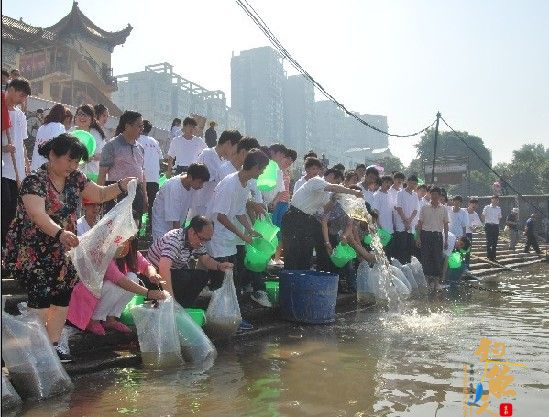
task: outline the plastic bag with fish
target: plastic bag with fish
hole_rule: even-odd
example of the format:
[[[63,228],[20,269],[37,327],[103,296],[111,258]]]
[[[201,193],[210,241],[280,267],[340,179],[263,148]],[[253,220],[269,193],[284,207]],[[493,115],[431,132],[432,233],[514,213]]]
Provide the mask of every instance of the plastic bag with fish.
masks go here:
[[[416,257],[412,256],[411,260],[410,265],[411,268],[417,283],[420,290],[426,290],[428,287],[428,285],[424,274],[422,265]]]
[[[394,277],[402,282],[406,287],[410,294],[412,290],[412,286],[404,274],[397,266],[391,265],[390,264],[389,269],[391,273]]]
[[[223,338],[228,338],[234,336],[239,327],[242,320],[234,283],[232,270],[226,270],[224,280],[222,286],[218,289],[214,291],[208,306],[206,313],[205,331],[214,339]]]
[[[21,397],[19,395],[4,373],[2,370],[2,379],[1,383],[2,399],[1,398],[2,406],[3,411],[11,409],[16,407],[22,403]]]
[[[375,297],[373,293],[369,290],[369,282],[371,273],[371,269],[367,261],[362,261],[359,265],[357,271],[357,278],[356,282],[357,292],[357,302],[360,304],[370,304],[375,302]]]

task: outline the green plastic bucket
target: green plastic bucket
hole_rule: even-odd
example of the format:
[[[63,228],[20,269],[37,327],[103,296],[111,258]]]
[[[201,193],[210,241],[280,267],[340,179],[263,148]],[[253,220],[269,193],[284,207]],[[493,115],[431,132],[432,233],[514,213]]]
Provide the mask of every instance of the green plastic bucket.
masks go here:
[[[386,230],[384,229],[378,229],[377,234],[380,239],[381,242],[383,247],[387,246],[391,240],[393,235]],[[371,245],[372,243],[372,238],[370,234],[366,234],[363,239],[363,242],[367,245]]]
[[[276,305],[278,304],[279,296],[279,282],[277,281],[266,281],[265,284],[268,298],[272,305]]]
[[[350,246],[346,244],[339,243],[334,249],[332,255],[329,257],[336,267],[340,268],[346,265],[350,261],[357,257],[356,251]]]
[[[192,319],[198,326],[203,327],[203,326],[205,322],[205,312],[203,309],[193,308],[185,308],[186,312],[189,314]]]
[[[270,191],[274,189],[276,185],[277,181],[278,171],[278,164],[274,160],[270,160],[269,163],[261,175],[257,178],[257,188],[261,191]]]
[[[451,269],[456,269],[461,267],[462,263],[462,258],[460,253],[458,252],[452,252],[448,259],[448,267]]]
[[[280,230],[280,228],[272,223],[270,216],[268,216],[263,219],[257,218],[253,226],[253,229],[260,234],[263,238],[270,243]]]
[[[145,296],[143,295],[138,295],[136,294],[125,307],[121,314],[120,319],[121,322],[127,325],[133,326],[134,322],[133,317],[130,311],[132,307],[143,304],[145,300]]]

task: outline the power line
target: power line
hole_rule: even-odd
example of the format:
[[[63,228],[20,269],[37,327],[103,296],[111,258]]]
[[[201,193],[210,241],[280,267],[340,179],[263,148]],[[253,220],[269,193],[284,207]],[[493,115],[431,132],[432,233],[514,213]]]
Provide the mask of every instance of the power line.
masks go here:
[[[463,143],[470,151],[474,153],[477,157],[497,178],[503,182],[520,198],[529,204],[533,208],[540,213],[545,217],[545,213],[536,205],[529,200],[520,193],[511,185],[509,181],[504,178],[497,172],[493,169],[489,163],[484,160],[474,148],[469,145],[463,136],[452,127],[448,124],[444,117],[440,116],[441,119],[444,123]]]
[[[334,103],[349,116],[352,117],[365,126],[373,130],[391,137],[407,138],[419,135],[425,132],[436,123],[436,119],[428,126],[416,132],[402,135],[398,134],[392,134],[372,125],[354,113],[348,110],[345,105],[340,102],[323,87],[319,82],[314,79],[312,75],[299,64],[284,47],[265,22],[253,7],[247,0],[236,0],[236,2],[252,20],[256,25],[265,35],[278,52],[291,63],[291,65],[313,84],[326,98]]]

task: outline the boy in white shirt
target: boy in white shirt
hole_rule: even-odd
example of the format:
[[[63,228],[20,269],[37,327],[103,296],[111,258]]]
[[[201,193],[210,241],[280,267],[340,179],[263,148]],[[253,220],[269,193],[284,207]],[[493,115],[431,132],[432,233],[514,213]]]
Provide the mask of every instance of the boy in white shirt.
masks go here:
[[[85,199],[82,200],[82,205],[84,213],[84,216],[83,216],[77,220],[77,236],[81,236],[88,231],[97,223],[101,209],[101,205]]]
[[[171,140],[168,152],[168,160],[166,176],[169,179],[172,175],[172,171],[175,171],[175,174],[179,174],[187,171],[188,167],[193,163],[197,162],[198,157],[200,154],[207,146],[202,138],[194,136],[193,133],[197,123],[192,117],[186,117],[183,122],[183,135],[175,137]],[[175,170],[173,167],[175,161]]]
[[[143,120],[143,134],[138,138],[137,142],[142,145],[144,152],[144,170],[146,182],[146,188],[148,200],[148,228],[151,228],[152,210],[157,193],[159,189],[160,162],[163,158],[163,154],[158,141],[149,135],[153,125],[147,120]]]
[[[454,234],[458,238],[464,236],[466,236],[467,228],[469,221],[466,211],[462,210],[461,205],[464,199],[458,195],[452,198],[452,203],[451,210],[449,210],[449,231]]]
[[[395,257],[403,264],[409,263],[414,249],[414,236],[415,228],[419,214],[419,202],[418,197],[415,191],[417,186],[418,178],[414,175],[408,176],[406,187],[399,191],[397,194],[394,242],[395,240]]]
[[[244,257],[237,257],[237,247],[241,241],[251,244],[253,237],[260,237],[258,233],[253,230],[246,210],[247,203],[250,197],[248,182],[253,179],[257,179],[266,167],[269,161],[268,156],[258,149],[252,149],[248,153],[240,170],[227,176],[216,186],[209,214],[214,223],[214,233],[209,244],[209,252],[219,262],[234,262],[237,271],[242,271]],[[260,276],[255,276],[251,283],[253,288],[252,299],[262,305],[267,307],[271,306],[265,290],[265,284]],[[213,271],[212,282],[219,280],[223,277]],[[241,274],[235,278],[240,281],[245,278]],[[242,289],[242,283],[238,282],[236,286]]]
[[[281,229],[283,244],[285,269],[293,270],[302,269],[310,269],[313,252],[313,248],[317,248],[318,254],[324,247],[320,221],[314,215],[323,212],[324,208],[330,201],[331,193],[341,193],[354,195],[363,199],[362,191],[353,190],[337,184],[332,184],[318,175],[311,178],[295,192],[291,199],[289,211],[283,216]],[[305,164],[305,168],[308,174],[319,174],[322,169],[322,162],[316,158],[308,158]],[[333,174],[333,170],[326,170],[326,176]]]
[[[29,165],[24,146],[24,141],[27,137],[27,121],[25,115],[18,106],[22,105],[26,102],[27,96],[31,94],[31,90],[29,82],[23,78],[17,78],[11,80],[8,85],[3,99],[8,108],[10,124],[9,131],[12,143],[8,143],[8,137],[6,131],[2,130],[2,175],[1,184],[2,192],[1,231],[2,247],[4,247],[5,239],[9,226],[16,213],[18,190],[17,180],[21,181],[25,178],[27,169]],[[5,121],[3,120],[1,125],[5,126]],[[13,163],[15,158],[15,168]]]
[[[302,175],[295,183],[293,187],[292,194],[296,192],[310,177],[307,178],[307,172],[306,174],[305,168],[303,168]],[[308,158],[311,157],[317,158],[317,154],[311,151],[310,151],[303,157],[304,165]]]
[[[170,230],[180,228],[187,218],[188,211],[191,206],[196,191],[202,188],[203,184],[209,180],[210,176],[207,167],[203,164],[191,164],[188,169],[187,173],[175,176],[169,179],[159,191],[154,202],[152,213],[152,233],[153,241],[163,236]]]
[[[280,144],[272,144],[268,149],[268,154],[272,160],[274,160],[277,164],[277,180],[276,185],[274,189],[270,191],[263,191],[263,200],[268,206],[271,212],[274,207],[275,201],[279,194],[284,192],[285,190],[283,175],[281,168],[281,166],[288,150],[284,145]]]
[[[468,216],[468,224],[466,230],[466,236],[471,244],[472,246],[473,236],[473,229],[482,226],[482,223],[478,214],[476,211],[478,207],[478,199],[474,198],[470,198],[467,210],[465,210]],[[469,268],[470,262],[470,252],[467,252],[465,261],[467,269]]]
[[[381,188],[374,194],[374,198],[372,208],[378,215],[378,226],[386,230],[388,233],[393,234],[394,230],[393,213],[394,202],[389,193],[389,190],[393,182],[393,177],[386,175],[381,177]],[[388,245],[383,248],[388,258],[392,255],[392,248],[393,242],[392,240]]]
[[[495,195],[491,197],[491,204],[484,207],[481,218],[485,225],[487,252],[487,258],[493,261],[496,261],[496,253],[499,234],[499,223],[502,217],[501,210],[499,206],[499,196]]]
[[[237,149],[237,143],[241,140],[242,136],[238,130],[224,130],[221,134],[215,147],[210,148],[208,147],[203,150],[198,157],[197,162],[202,163],[207,167],[210,174],[210,179],[196,195],[194,199],[192,209],[193,215],[206,215],[208,205],[213,197],[214,190],[217,185],[224,177],[221,172],[221,167],[224,161],[232,159],[236,153]]]

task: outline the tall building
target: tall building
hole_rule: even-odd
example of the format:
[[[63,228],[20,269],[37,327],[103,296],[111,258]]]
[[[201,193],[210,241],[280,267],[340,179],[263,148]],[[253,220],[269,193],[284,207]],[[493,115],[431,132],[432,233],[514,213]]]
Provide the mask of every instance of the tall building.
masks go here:
[[[315,119],[314,94],[314,88],[311,82],[301,75],[294,75],[287,78],[284,83],[284,136],[282,142],[289,147],[295,149],[299,154],[303,154],[313,148],[312,142]]]
[[[233,56],[231,60],[231,104],[232,108],[242,113],[245,119],[247,134],[257,137],[260,142],[268,144],[282,141],[284,133],[283,88],[285,77],[281,58],[275,50],[269,47],[261,47],[240,52],[239,56]]]
[[[118,89],[111,65],[111,55],[115,46],[124,44],[132,29],[130,25],[120,31],[110,32],[99,27],[84,15],[75,1],[69,14],[50,27],[36,27],[7,16],[2,16],[2,67],[8,69],[18,68],[22,76],[30,80],[33,95],[56,102],[77,106],[83,103],[101,103],[107,106],[113,115],[120,115],[120,110],[111,100],[111,94]]]
[[[219,90],[211,91],[194,82],[188,80],[174,72],[173,66],[167,63],[146,66],[144,71],[136,72],[117,76],[118,91],[113,95],[113,99],[121,109],[132,109],[138,111],[155,125],[169,129],[172,121],[176,117],[183,118],[190,115],[199,115],[216,122],[218,131],[228,128],[237,129],[244,133],[245,127],[244,119],[241,114],[227,106],[225,93]]]

